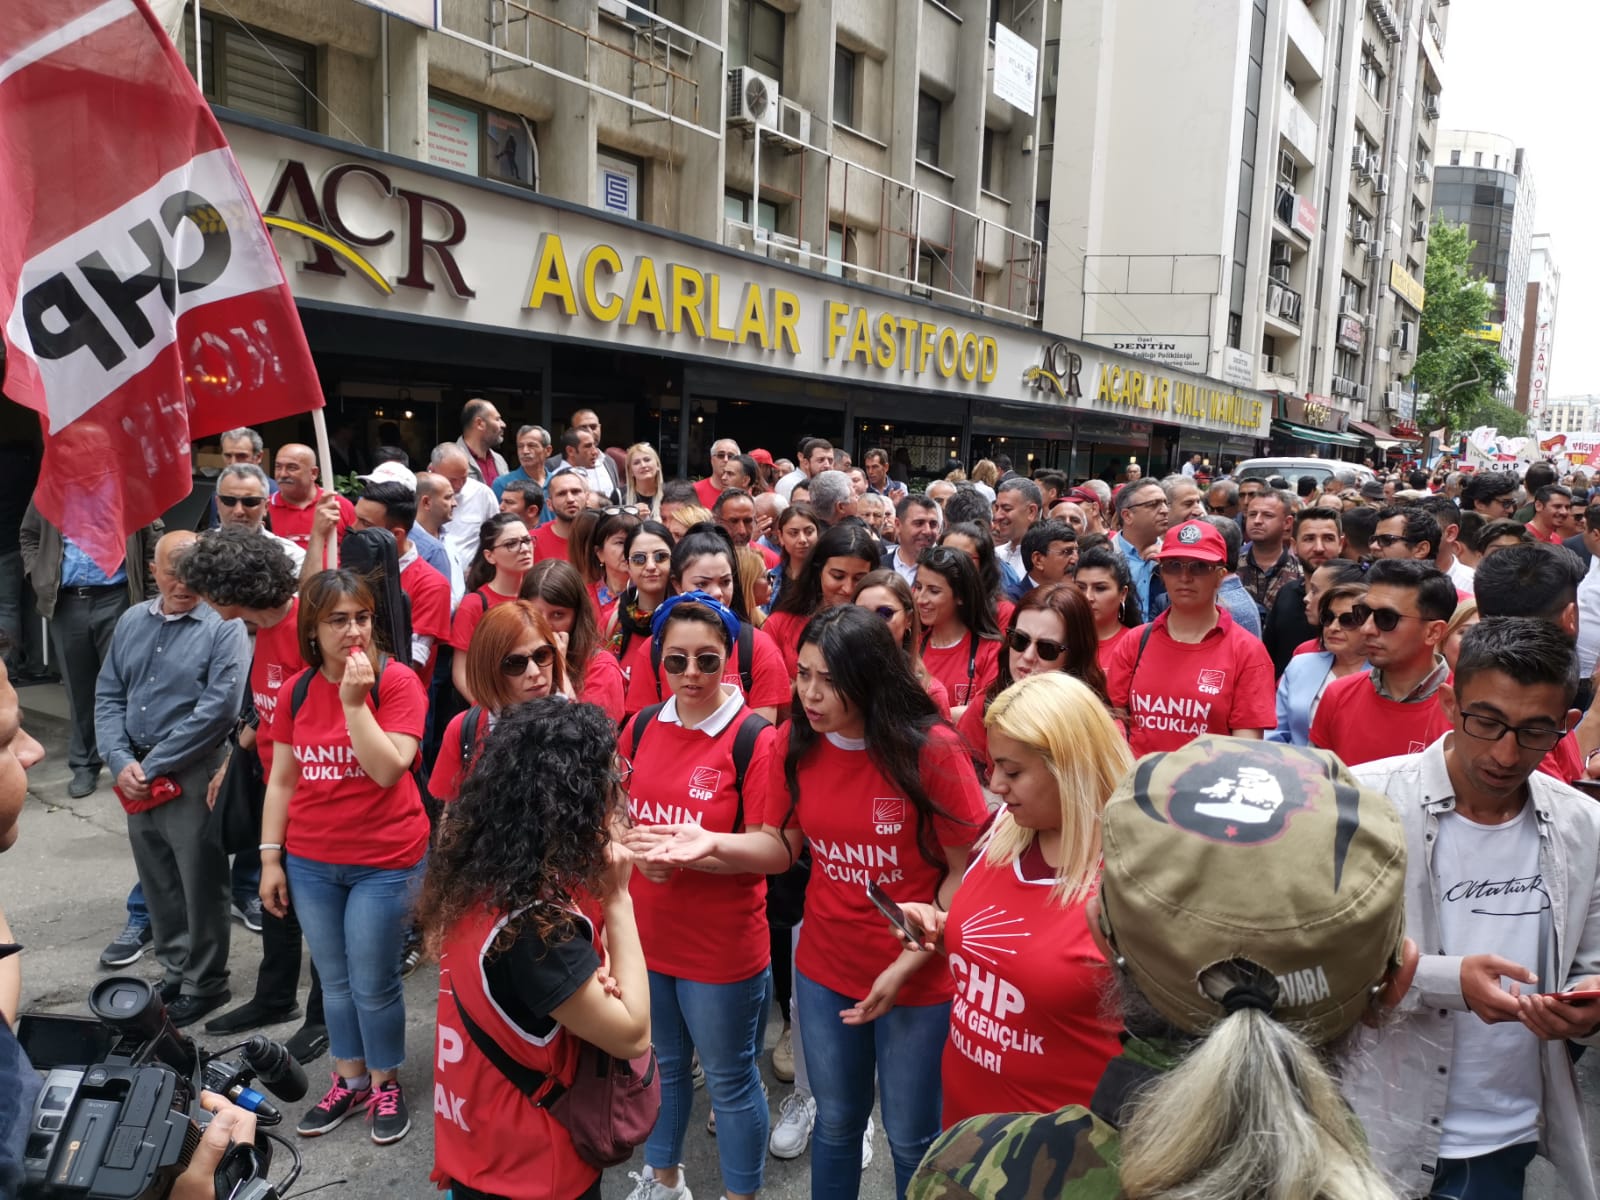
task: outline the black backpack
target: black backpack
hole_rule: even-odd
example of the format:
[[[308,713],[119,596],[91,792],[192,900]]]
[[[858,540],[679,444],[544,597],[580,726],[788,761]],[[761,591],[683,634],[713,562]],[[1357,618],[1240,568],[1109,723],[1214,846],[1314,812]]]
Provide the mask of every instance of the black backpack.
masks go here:
[[[403,663],[411,662],[412,621],[410,599],[401,586],[396,541],[388,531],[379,529],[354,530],[345,536],[340,549],[340,566],[363,577],[372,589],[375,601],[374,624],[389,651]]]
[[[744,804],[743,789],[746,776],[756,744],[762,732],[772,724],[758,713],[751,711],[745,714],[737,729],[732,750],[737,800],[733,831],[738,833],[744,824]],[[636,758],[646,729],[658,716],[665,704],[658,704],[641,709],[634,719],[630,758]],[[465,734],[465,721],[463,727],[463,745],[467,745]]]

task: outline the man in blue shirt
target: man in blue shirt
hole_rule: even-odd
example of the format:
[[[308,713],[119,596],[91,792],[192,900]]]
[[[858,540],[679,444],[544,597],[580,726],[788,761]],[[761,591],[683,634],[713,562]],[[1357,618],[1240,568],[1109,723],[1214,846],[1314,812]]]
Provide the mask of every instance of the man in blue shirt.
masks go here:
[[[173,560],[197,535],[181,531],[167,534],[157,544],[155,562],[158,597],[128,609],[119,620],[95,692],[95,724],[100,750],[114,775],[119,799],[125,808],[133,856],[150,915],[155,954],[166,972],[161,989],[174,1025],[182,1028],[227,1002],[230,896],[228,861],[209,819],[208,784],[222,763],[224,740],[236,721],[247,680],[250,651],[247,630],[240,620],[225,621],[180,581]]]
[[[1156,562],[1146,554],[1157,548],[1170,520],[1170,505],[1158,480],[1148,479],[1129,482],[1115,496],[1115,508],[1119,529],[1113,536],[1113,543],[1126,561],[1133,583],[1142,618],[1147,623],[1167,607],[1167,598],[1156,570]]]

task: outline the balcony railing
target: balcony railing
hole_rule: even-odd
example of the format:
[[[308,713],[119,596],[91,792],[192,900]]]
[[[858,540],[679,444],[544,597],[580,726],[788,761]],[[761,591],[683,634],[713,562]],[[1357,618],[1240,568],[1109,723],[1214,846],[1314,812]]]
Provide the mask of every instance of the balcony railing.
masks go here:
[[[1267,314],[1297,328],[1301,325],[1303,300],[1300,293],[1275,280],[1269,280],[1266,298],[1266,310]]]

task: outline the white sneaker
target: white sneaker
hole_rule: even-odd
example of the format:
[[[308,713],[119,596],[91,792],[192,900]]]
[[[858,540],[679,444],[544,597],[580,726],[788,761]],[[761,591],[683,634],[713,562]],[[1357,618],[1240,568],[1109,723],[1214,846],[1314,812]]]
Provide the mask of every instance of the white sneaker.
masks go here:
[[[862,1151],[862,1169],[864,1170],[872,1163],[874,1155],[872,1140],[874,1129],[873,1118],[869,1115],[867,1126],[863,1136]]]
[[[627,1200],[694,1200],[680,1165],[680,1184],[675,1188],[669,1188],[657,1181],[653,1176],[653,1169],[647,1166],[643,1173],[629,1172],[629,1177],[635,1181],[636,1186],[628,1195]]]
[[[769,1151],[776,1158],[787,1160],[799,1157],[807,1150],[816,1117],[816,1102],[810,1094],[796,1090],[783,1100],[777,1121],[773,1124],[769,1140]],[[650,1197],[642,1197],[638,1200],[655,1200]]]

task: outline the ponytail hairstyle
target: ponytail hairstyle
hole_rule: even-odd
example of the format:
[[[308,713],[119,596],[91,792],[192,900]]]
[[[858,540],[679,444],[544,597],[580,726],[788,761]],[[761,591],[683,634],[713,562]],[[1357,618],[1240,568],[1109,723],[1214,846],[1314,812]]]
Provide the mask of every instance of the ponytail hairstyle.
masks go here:
[[[496,574],[496,568],[488,562],[485,556],[494,546],[505,529],[512,524],[527,526],[523,516],[510,513],[496,513],[482,523],[479,529],[478,544],[464,583],[466,591],[474,591],[492,582]]]
[[[744,604],[743,590],[739,585],[738,553],[729,532],[708,519],[690,526],[673,547],[670,577],[670,589],[675,592],[683,590],[683,574],[689,564],[702,557],[720,555],[725,558],[729,573],[734,582],[728,606],[746,623],[751,621]]]
[[[1317,1200],[1394,1200],[1395,1194],[1371,1160],[1362,1127],[1349,1109],[1323,1055],[1295,1031],[1260,1009],[1243,1005],[1210,1028],[1174,1069],[1161,1074],[1142,1092],[1132,1115],[1120,1130],[1119,1195],[1132,1200],[1183,1197],[1187,1200],[1236,1200],[1240,1197],[1299,1196]],[[1260,967],[1236,958],[1215,964],[1201,973],[1198,983],[1208,995],[1222,996],[1235,987],[1260,986]],[[1129,1025],[1160,1021],[1124,971],[1117,976]]]
[[[1046,583],[1029,591],[1018,602],[1005,632],[1007,641],[999,655],[999,670],[985,697],[985,708],[1015,683],[1011,671],[1009,637],[1016,630],[1019,616],[1028,611],[1046,611],[1055,613],[1063,624],[1064,661],[1059,671],[1083,681],[1109,710],[1110,705],[1105,675],[1098,661],[1098,641],[1091,608],[1077,585],[1067,582]]]
[[[881,551],[864,524],[846,521],[828,528],[814,545],[809,556],[792,579],[787,579],[773,610],[803,617],[814,615],[820,609],[822,601],[822,573],[828,561],[837,558],[858,559],[867,563],[870,568],[881,560]]]
[[[565,652],[566,677],[573,687],[574,695],[582,690],[591,659],[601,643],[597,619],[587,586],[577,570],[570,563],[560,559],[546,559],[535,564],[524,579],[520,594],[523,600],[541,600],[555,607],[573,610],[574,617]]]
[[[936,726],[950,730],[881,618],[855,604],[841,604],[822,611],[806,623],[798,646],[816,645],[828,667],[831,688],[850,709],[864,716],[867,751],[873,764],[901,791],[915,809],[918,850],[926,862],[942,872],[948,865],[932,830],[934,817],[960,821],[933,801],[923,783],[924,755]],[[783,770],[791,803],[780,828],[788,826],[799,803],[798,771],[819,740],[797,694],[792,703],[790,733]]]

